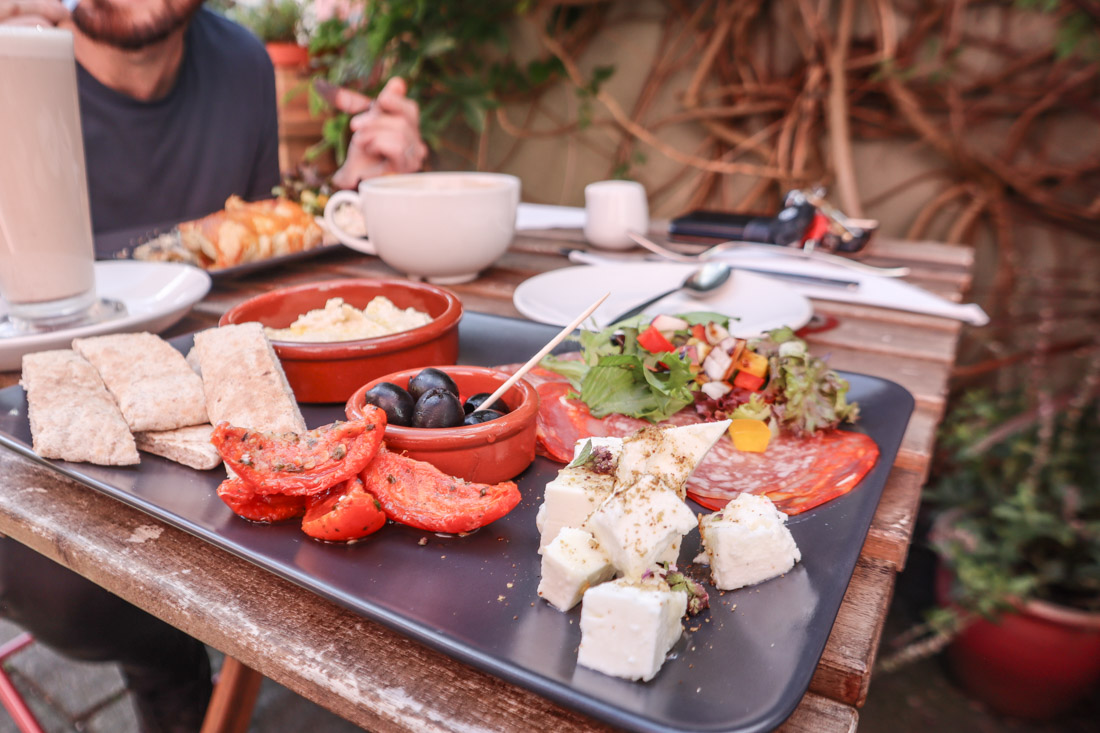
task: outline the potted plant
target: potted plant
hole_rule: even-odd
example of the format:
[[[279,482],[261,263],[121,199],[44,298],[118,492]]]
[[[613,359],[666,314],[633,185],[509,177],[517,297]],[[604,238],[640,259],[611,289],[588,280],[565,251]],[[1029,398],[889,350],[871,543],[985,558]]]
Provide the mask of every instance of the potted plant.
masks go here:
[[[249,1],[237,0],[227,10],[227,16],[249,29],[264,43],[275,66],[281,68],[305,68],[309,61],[308,48],[301,42],[304,38],[303,19],[303,7],[300,0],[269,0]]]
[[[936,480],[924,497],[936,515],[929,538],[941,561],[936,591],[941,605],[922,628],[932,634],[895,657],[888,665],[947,646],[947,660],[966,692],[1001,713],[1032,718],[1051,717],[1071,707],[1100,683],[1100,372],[1100,344],[1094,343],[1080,382],[1067,394],[1057,397],[1035,380],[1027,388],[1002,396],[979,391],[965,396],[945,421],[937,447],[941,458]]]

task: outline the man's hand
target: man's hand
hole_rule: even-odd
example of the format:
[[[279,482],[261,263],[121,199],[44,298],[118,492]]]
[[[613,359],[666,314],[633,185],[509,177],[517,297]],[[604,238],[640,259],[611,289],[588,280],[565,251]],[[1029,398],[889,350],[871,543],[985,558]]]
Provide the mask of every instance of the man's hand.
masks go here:
[[[407,173],[419,170],[428,152],[419,134],[419,109],[416,102],[406,97],[407,86],[402,78],[392,78],[372,103],[369,98],[347,89],[340,89],[335,92],[333,103],[338,109],[353,115],[350,125],[352,133],[344,165],[333,175],[332,184],[339,188],[355,188],[361,180],[386,173]]]
[[[59,0],[0,0],[0,25],[42,25],[51,26],[56,25],[69,17],[69,13]]]

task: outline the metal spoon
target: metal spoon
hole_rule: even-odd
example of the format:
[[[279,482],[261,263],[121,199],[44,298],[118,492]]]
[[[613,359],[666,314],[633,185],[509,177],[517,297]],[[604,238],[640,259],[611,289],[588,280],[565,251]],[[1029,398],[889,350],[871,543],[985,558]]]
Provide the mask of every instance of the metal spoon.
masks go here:
[[[696,270],[678,286],[655,296],[624,312],[612,319],[611,323],[616,323],[640,314],[648,307],[666,297],[682,290],[686,290],[690,295],[697,296],[713,290],[720,286],[729,279],[731,272],[730,266],[724,263],[706,263]]]
[[[830,253],[783,247],[775,245],[731,241],[717,244],[697,254],[688,255],[667,248],[641,235],[632,232],[627,235],[636,243],[652,252],[672,261],[686,263],[694,263],[704,261],[724,251],[732,249],[762,249],[768,252],[797,258],[826,262],[857,271],[887,277],[902,277],[910,273],[909,267],[878,267]]]

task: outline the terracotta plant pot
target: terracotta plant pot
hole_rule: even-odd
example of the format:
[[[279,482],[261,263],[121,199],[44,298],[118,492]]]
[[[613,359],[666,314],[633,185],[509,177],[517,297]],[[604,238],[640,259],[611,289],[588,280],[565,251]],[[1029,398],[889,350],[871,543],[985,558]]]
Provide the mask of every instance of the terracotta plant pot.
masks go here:
[[[1040,601],[1027,601],[1016,612],[1003,614],[997,621],[976,620],[964,629],[947,649],[948,662],[958,681],[968,694],[1001,714],[1034,719],[1052,718],[1069,710],[1094,690],[1100,681],[1100,613],[1088,613]],[[949,570],[941,568],[937,582],[937,594],[941,603],[949,603],[948,592],[953,579]]]
[[[308,66],[309,60],[309,53],[307,48],[291,42],[267,42],[265,46],[274,66],[281,68],[303,68]]]

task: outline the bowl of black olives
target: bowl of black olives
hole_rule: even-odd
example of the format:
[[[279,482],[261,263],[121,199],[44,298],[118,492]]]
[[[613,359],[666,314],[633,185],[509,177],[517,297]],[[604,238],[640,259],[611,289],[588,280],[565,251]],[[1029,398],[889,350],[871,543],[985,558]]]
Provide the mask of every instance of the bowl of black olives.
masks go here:
[[[361,418],[365,403],[384,409],[388,417],[384,441],[388,449],[431,463],[441,470],[457,477],[481,483],[495,483],[512,478],[527,468],[534,459],[538,402],[537,392],[526,380],[520,379],[498,400],[481,410],[483,403],[511,375],[492,369],[474,366],[440,366],[399,371],[369,382],[356,391],[347,402],[346,414],[349,419]]]

